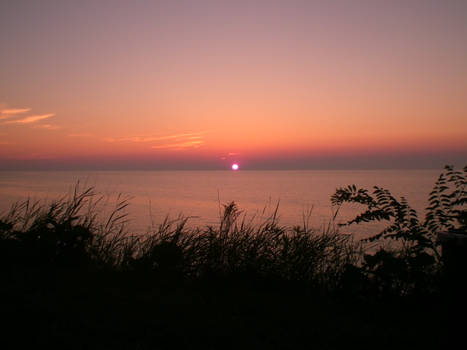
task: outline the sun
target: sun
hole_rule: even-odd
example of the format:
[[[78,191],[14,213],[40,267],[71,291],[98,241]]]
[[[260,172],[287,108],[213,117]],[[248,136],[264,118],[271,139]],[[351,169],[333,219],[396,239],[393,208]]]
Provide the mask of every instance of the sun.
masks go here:
[[[235,164],[232,164],[231,169],[235,171],[239,169],[239,165],[237,163],[233,163]]]

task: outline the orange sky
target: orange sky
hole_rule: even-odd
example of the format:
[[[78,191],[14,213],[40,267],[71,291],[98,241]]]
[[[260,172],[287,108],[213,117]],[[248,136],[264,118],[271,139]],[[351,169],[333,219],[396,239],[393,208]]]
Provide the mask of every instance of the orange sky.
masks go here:
[[[463,1],[237,1],[233,2],[213,1],[162,2],[146,1],[86,1],[74,2],[52,1],[13,1],[0,3],[0,46],[2,50],[0,69],[0,169],[54,164],[64,168],[78,164],[95,167],[107,162],[118,168],[137,167],[151,160],[158,167],[191,167],[225,168],[234,160],[255,168],[255,163],[275,168],[312,167],[352,167],[350,160],[366,156],[394,159],[401,156],[409,166],[437,167],[454,162],[465,163],[467,152],[467,4]]]

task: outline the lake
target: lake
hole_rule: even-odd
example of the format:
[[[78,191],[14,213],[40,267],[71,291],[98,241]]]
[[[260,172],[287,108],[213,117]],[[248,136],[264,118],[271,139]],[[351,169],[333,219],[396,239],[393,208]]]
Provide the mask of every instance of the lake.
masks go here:
[[[274,212],[275,207],[279,203],[279,218],[281,224],[289,226],[301,224],[306,214],[311,212],[309,219],[310,226],[318,228],[328,224],[333,212],[330,199],[336,188],[352,184],[369,189],[375,185],[389,189],[393,195],[406,197],[411,205],[418,211],[422,212],[427,205],[427,199],[433,185],[442,170],[331,170],[263,171],[239,171],[20,171],[0,171],[0,209],[3,213],[14,202],[29,198],[46,201],[50,201],[71,192],[75,184],[80,181],[82,188],[92,186],[107,198],[110,207],[118,193],[129,197],[130,205],[127,209],[130,221],[129,226],[134,231],[145,232],[152,223],[158,224],[168,215],[173,218],[181,214],[192,217],[189,221],[190,225],[216,225],[219,221],[219,211],[223,204],[235,201],[244,212],[247,219],[264,220]],[[374,233],[378,225],[368,225],[345,228],[341,231],[355,233],[360,237]],[[341,222],[359,213],[362,208],[357,205],[341,207],[337,221]]]

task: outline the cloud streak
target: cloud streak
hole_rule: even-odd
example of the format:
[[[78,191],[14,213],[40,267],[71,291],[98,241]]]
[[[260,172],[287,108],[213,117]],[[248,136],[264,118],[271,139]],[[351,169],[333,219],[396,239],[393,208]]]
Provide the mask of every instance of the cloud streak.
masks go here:
[[[63,128],[59,126],[54,124],[41,124],[39,125],[34,126],[34,128],[38,129],[53,130],[58,130]]]
[[[71,133],[73,134],[68,134],[67,137],[85,138],[91,138],[96,136],[90,133]]]
[[[173,140],[198,139],[203,138],[202,133],[182,133],[178,134],[159,136],[139,136],[125,137],[117,138],[109,137],[102,139],[106,142],[111,142],[109,143],[118,142],[127,142],[140,143]]]
[[[191,141],[175,143],[160,145],[158,145],[152,146],[152,149],[165,149],[180,150],[190,148],[197,148],[201,147],[204,143],[204,141],[202,140],[198,140],[196,141]]]
[[[19,125],[25,124],[29,124],[33,123],[53,117],[56,114],[50,113],[49,114],[35,115],[28,116],[24,118],[13,120],[9,120],[3,123],[6,124],[21,124]]]
[[[61,127],[54,124],[45,124],[37,123],[55,116],[55,113],[40,114],[36,114],[23,116],[21,115],[31,111],[31,108],[4,108],[4,106],[0,110],[0,123],[4,125],[7,124],[26,125],[31,124],[35,124],[34,127],[35,129],[54,130],[61,129]]]
[[[193,133],[183,133],[167,135],[153,136],[139,136],[121,137],[117,138],[113,137],[109,137],[102,139],[104,142],[115,143],[119,142],[140,143],[154,143],[151,147],[152,149],[159,150],[165,149],[168,150],[182,150],[192,148],[198,148],[202,146],[205,142],[204,141],[203,132],[195,132]]]
[[[31,111],[31,108],[16,108],[14,109],[4,109],[0,111],[0,114],[5,115],[13,115],[25,113]]]

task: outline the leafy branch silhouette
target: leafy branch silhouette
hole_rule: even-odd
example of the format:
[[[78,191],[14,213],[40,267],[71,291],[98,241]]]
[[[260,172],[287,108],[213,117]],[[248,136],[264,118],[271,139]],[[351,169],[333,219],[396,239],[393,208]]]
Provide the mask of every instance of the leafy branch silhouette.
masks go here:
[[[420,220],[417,211],[411,207],[405,197],[397,199],[388,190],[374,185],[371,195],[367,189],[357,188],[355,184],[342,188],[338,188],[331,198],[332,205],[340,206],[344,203],[356,203],[366,206],[366,210],[352,219],[339,225],[344,226],[373,221],[388,221],[389,223],[381,232],[363,240],[371,242],[380,239],[389,239],[402,240],[408,244],[410,253],[420,253],[428,249],[432,251],[437,258],[439,258],[437,236],[438,232],[447,231],[461,233],[467,233],[466,210],[467,196],[466,192],[467,166],[461,171],[456,171],[453,166],[447,165],[436,182],[429,196],[429,205],[426,209],[426,214],[424,220]]]

